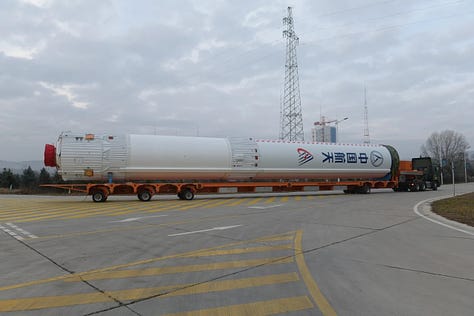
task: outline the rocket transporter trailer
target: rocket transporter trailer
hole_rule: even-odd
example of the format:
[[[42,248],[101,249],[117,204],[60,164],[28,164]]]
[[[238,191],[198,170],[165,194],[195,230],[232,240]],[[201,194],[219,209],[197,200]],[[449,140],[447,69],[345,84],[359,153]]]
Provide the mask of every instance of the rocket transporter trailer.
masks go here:
[[[140,135],[110,135],[76,134],[67,132],[60,135],[56,145],[46,144],[44,158],[45,166],[56,167],[63,180],[74,183],[47,185],[54,187],[87,193],[96,202],[104,202],[112,194],[137,195],[140,200],[148,201],[156,194],[176,194],[182,200],[192,200],[197,193],[220,193],[231,190],[240,193],[256,192],[260,186],[274,192],[304,191],[309,189],[332,190],[336,187],[345,187],[345,193],[369,193],[372,188],[390,188],[396,191],[421,191],[427,188],[437,189],[439,168],[432,165],[430,158],[416,158],[412,161],[400,161],[397,151],[392,146],[362,144],[358,145],[323,143],[258,140],[251,138],[217,138]]]

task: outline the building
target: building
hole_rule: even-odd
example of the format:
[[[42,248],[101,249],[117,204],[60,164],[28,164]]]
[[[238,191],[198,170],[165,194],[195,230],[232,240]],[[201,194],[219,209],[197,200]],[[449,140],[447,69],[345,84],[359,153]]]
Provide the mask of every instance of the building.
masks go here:
[[[337,132],[336,127],[325,125],[315,125],[312,129],[312,138],[313,142],[327,142],[336,143],[337,141]]]

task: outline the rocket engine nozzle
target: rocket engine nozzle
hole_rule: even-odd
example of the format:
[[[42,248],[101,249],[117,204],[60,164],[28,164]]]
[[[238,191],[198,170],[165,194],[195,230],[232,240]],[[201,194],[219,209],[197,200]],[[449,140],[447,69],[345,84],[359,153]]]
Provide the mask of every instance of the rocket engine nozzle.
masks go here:
[[[45,146],[44,155],[44,165],[50,167],[57,167],[56,158],[56,150],[55,146],[50,144],[46,144]]]

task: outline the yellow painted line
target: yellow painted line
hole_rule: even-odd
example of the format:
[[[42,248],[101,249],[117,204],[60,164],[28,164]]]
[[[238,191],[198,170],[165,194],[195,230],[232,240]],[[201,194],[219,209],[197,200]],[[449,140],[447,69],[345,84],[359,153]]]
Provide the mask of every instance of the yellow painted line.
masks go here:
[[[288,202],[289,198],[288,196],[284,196],[286,197],[281,197],[281,202]]]
[[[294,262],[293,257],[277,257],[273,258],[222,262],[207,264],[180,266],[172,266],[162,267],[143,269],[111,271],[101,272],[90,274],[80,277],[74,275],[64,280],[67,282],[76,282],[86,280],[95,280],[112,279],[125,278],[149,276],[168,274],[182,273],[228,269],[248,267],[252,267],[270,264],[285,264]]]
[[[295,257],[300,273],[307,288],[318,307],[324,316],[333,316],[338,315],[333,308],[324,296],[318,286],[316,282],[312,277],[310,272],[306,264],[302,250],[302,230],[296,232],[295,243]]]
[[[308,309],[315,307],[307,296],[301,296],[299,297],[294,297],[271,300],[235,305],[233,305],[192,311],[169,314],[165,316],[219,316],[242,315],[250,315],[257,316],[272,315]]]
[[[202,201],[186,201],[190,204],[189,205],[175,208],[178,210],[186,210],[194,208],[200,208],[208,204],[210,204],[214,202],[213,200],[204,200]]]
[[[266,204],[270,204],[274,202],[276,198],[277,197],[269,197],[271,198],[267,198],[264,203]]]
[[[282,250],[292,250],[292,247],[288,245],[287,246],[283,245],[277,245],[273,246],[266,246],[250,247],[244,248],[226,249],[212,250],[195,253],[186,254],[179,257],[181,258],[194,257],[203,257],[212,256],[229,255],[240,254],[258,252],[264,252]]]
[[[228,199],[224,199],[226,200],[221,200],[217,202],[204,206],[203,208],[207,209],[208,208],[212,208],[220,205],[227,204],[230,200]]]
[[[230,203],[226,206],[236,206],[243,203],[246,199],[242,198],[237,198],[239,199],[235,199],[235,201],[231,203]]]
[[[261,286],[294,282],[299,280],[297,273],[288,273],[238,279],[231,279],[219,281],[215,281],[198,284],[187,284],[173,285],[151,288],[140,288],[127,290],[109,291],[102,293],[97,292],[57,296],[50,296],[14,299],[0,301],[0,312],[5,312],[34,310],[48,308],[61,307],[104,302],[114,302],[111,297],[121,301],[142,299],[163,294],[161,297],[168,297],[197,294],[226,291],[230,290]]]
[[[296,196],[294,197],[295,201],[301,201],[302,197],[303,196]]]
[[[257,204],[259,202],[265,198],[262,197],[258,198],[254,198],[245,205],[249,205],[248,206]]]
[[[314,198],[314,196],[312,195],[308,195],[307,198],[309,200],[313,200]]]
[[[189,252],[182,253],[160,257],[145,259],[129,263],[126,263],[88,271],[72,274],[63,275],[49,278],[26,282],[0,287],[0,291],[8,290],[42,284],[68,279],[72,276],[84,276],[100,272],[114,270],[156,262],[171,259],[198,256],[201,254],[220,249],[246,244],[265,241],[266,239],[287,236],[288,232],[283,234],[263,237],[261,237],[253,240],[241,241],[210,248],[197,250]],[[162,226],[160,225],[147,225],[151,227]],[[286,248],[279,246],[283,249],[291,249],[290,247]],[[141,225],[141,229],[146,225]],[[272,247],[268,247],[269,251]],[[252,250],[247,248],[247,251]],[[273,249],[277,250],[275,246]],[[208,220],[207,218],[202,220]]]

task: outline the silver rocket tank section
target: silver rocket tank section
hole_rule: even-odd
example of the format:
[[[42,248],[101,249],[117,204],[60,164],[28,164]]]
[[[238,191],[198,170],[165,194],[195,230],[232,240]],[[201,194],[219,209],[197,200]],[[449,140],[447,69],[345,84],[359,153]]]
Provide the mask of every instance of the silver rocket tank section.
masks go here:
[[[392,155],[387,146],[377,145],[362,145],[255,140],[251,138],[218,138],[142,135],[102,135],[62,133],[56,145],[45,145],[45,165],[57,167],[60,174],[65,181],[107,181],[112,182],[150,180],[156,181],[165,180],[219,180],[223,181],[242,180],[259,180],[282,179],[288,180],[307,179],[374,179],[383,178],[389,175],[392,163]]]

